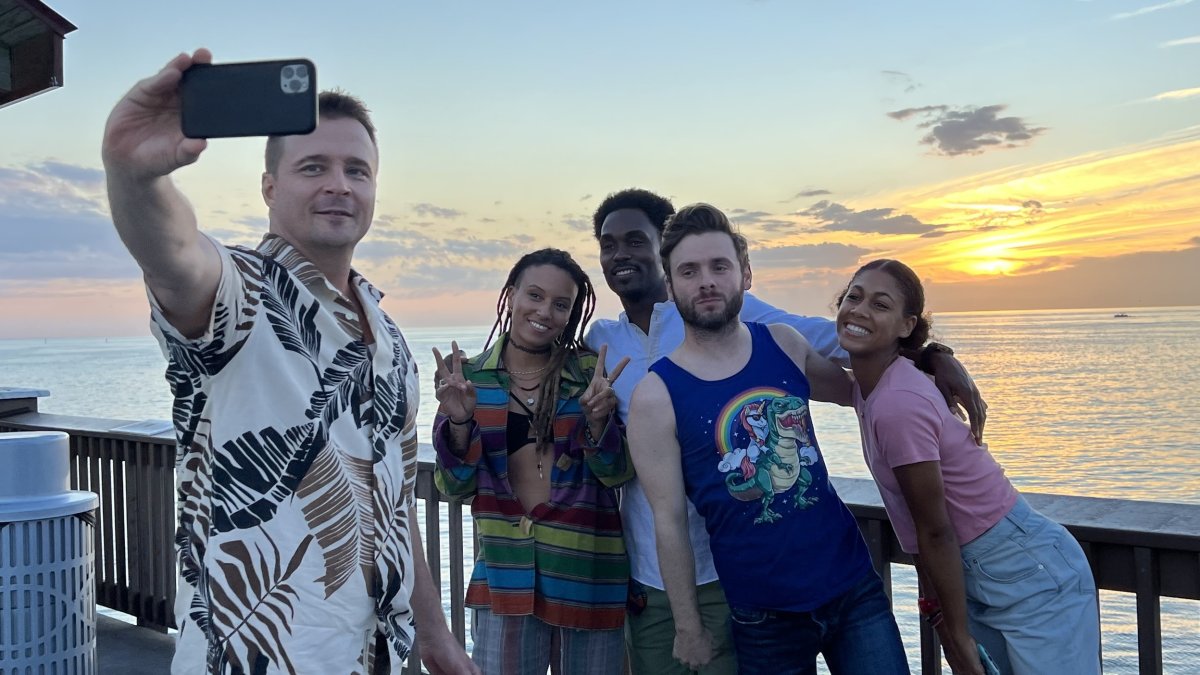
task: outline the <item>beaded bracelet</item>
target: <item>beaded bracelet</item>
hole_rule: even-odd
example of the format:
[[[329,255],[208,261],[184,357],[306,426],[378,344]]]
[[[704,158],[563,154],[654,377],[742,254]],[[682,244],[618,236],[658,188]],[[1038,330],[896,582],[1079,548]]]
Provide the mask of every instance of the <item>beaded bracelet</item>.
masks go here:
[[[936,598],[929,599],[923,598],[918,598],[918,605],[919,611],[922,617],[930,626],[935,628],[943,622],[944,618],[940,605],[940,601]]]
[[[599,447],[600,444],[593,436],[590,429],[590,425],[585,422],[584,427],[583,434],[585,442],[590,447]]]

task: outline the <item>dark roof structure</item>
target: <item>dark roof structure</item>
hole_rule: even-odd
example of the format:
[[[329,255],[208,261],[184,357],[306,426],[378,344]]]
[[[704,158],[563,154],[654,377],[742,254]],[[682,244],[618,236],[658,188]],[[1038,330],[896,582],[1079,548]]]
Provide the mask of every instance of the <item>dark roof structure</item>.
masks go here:
[[[0,108],[63,85],[63,39],[66,34],[76,30],[76,26],[38,0],[0,0]]]

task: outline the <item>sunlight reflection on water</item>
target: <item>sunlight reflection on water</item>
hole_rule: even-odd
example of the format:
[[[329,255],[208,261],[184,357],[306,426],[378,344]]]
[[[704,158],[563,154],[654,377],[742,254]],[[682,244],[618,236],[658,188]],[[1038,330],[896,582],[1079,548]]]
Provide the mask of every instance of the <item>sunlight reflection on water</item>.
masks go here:
[[[1130,318],[1112,318],[1116,310],[1089,310],[975,313],[935,316],[937,338],[952,345],[972,373],[990,406],[985,436],[989,447],[1016,486],[1029,491],[1200,504],[1200,395],[1200,309],[1196,308],[1126,309]],[[53,395],[40,403],[44,412],[125,419],[170,418],[170,402],[160,352],[150,337],[78,340],[0,340],[0,385],[49,389]],[[869,479],[863,462],[856,419],[850,411],[816,403],[812,416],[831,474]],[[481,349],[488,327],[406,329],[405,333],[423,376],[418,429],[426,442],[436,406],[432,393],[432,346],[447,352],[452,338],[471,354]],[[1132,594],[1101,592],[1106,673],[1137,671],[1136,612]],[[1200,602],[1162,599],[1165,673],[1180,673],[1200,662]],[[919,663],[915,603],[915,579],[910,567],[892,566],[900,626],[913,663]],[[443,537],[442,560],[449,561],[449,548]],[[448,566],[442,565],[443,587],[448,587]],[[469,576],[471,560],[463,560]],[[442,600],[449,607],[448,589]],[[467,517],[464,532],[472,531]]]

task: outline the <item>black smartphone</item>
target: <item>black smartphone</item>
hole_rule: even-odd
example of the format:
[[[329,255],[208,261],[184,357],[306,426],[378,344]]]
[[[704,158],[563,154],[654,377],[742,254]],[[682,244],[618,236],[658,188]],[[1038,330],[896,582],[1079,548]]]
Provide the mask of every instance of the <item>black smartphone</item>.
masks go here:
[[[316,69],[308,59],[218,64],[196,64],[185,71],[180,85],[182,130],[185,136],[192,138],[210,138],[305,134],[314,130],[317,122],[317,96]]]

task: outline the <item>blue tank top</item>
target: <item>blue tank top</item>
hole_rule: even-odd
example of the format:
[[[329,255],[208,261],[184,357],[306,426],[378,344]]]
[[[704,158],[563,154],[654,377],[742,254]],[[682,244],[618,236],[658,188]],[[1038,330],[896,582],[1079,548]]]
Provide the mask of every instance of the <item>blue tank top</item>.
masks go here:
[[[714,381],[700,380],[665,357],[649,368],[663,380],[671,396],[676,422],[686,493],[706,522],[716,568],[729,605],[799,612],[814,609],[845,593],[871,570],[870,556],[852,515],[835,492],[813,431],[809,408],[810,386],[805,376],[772,337],[766,324],[746,323],[752,337],[752,354],[745,368],[731,377]]]

